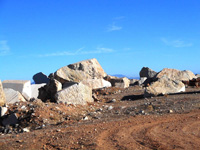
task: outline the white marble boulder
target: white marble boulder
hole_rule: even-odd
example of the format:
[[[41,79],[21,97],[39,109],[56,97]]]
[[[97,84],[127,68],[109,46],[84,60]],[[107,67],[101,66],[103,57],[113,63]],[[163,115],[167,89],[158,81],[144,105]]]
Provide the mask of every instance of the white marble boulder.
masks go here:
[[[188,70],[180,71],[180,70],[165,68],[159,72],[155,77],[155,79],[162,78],[164,76],[165,76],[172,80],[188,81],[194,79],[192,78],[197,78],[194,73]]]
[[[39,95],[39,88],[40,88],[46,85],[47,84],[44,83],[40,84],[32,84],[31,87],[31,98],[37,99]]]
[[[5,104],[6,100],[5,95],[3,89],[3,87],[0,79],[0,106],[3,106]]]
[[[152,83],[151,84],[150,86],[146,87],[144,95],[146,97],[162,95],[175,93],[184,92],[185,90],[185,85],[179,80],[172,80],[169,78],[165,76],[164,76],[160,78],[156,81]]]
[[[17,91],[14,90],[9,88],[4,88],[4,91],[6,99],[6,104],[13,104],[17,102],[24,101],[26,101],[24,97],[23,98],[22,94]]]
[[[3,83],[3,87],[5,88],[9,88],[19,92],[23,95],[26,100],[30,100],[31,96],[31,82],[28,80],[5,80],[1,83]]]
[[[58,92],[57,93],[55,96],[57,103],[75,104],[77,104],[84,105],[88,103],[86,102],[94,102],[93,98],[92,97],[92,89],[89,87],[81,83],[77,83],[75,84],[74,84],[65,88],[62,90]]]
[[[61,68],[57,70],[54,74],[55,79],[56,79],[62,83],[62,84],[66,82],[76,82],[78,83],[84,80],[89,79],[99,79],[103,78],[108,74],[106,74],[101,66],[98,61],[94,58],[92,59],[86,60],[72,64],[69,65]]]
[[[93,89],[97,89],[101,88],[110,87],[112,86],[110,82],[103,79],[85,79],[87,80],[83,80],[79,83],[82,83],[88,86]]]

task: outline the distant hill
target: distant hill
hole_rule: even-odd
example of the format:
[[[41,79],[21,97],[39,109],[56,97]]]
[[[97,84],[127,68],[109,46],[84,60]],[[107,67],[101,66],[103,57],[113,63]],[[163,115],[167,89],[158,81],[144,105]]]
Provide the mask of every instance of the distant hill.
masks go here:
[[[128,76],[121,74],[115,74],[110,76],[115,76],[120,78],[127,77],[129,79],[139,79],[141,77],[134,77]]]

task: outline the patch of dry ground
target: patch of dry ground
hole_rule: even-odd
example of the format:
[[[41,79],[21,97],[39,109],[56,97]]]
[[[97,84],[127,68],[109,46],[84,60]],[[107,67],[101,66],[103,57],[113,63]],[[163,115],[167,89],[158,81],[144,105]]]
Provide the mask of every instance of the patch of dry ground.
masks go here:
[[[139,87],[130,87],[129,89],[121,90],[115,89],[109,93],[99,94],[98,98],[103,99],[103,102],[95,102],[95,105],[88,105],[89,111],[86,112],[87,108],[66,106],[55,104],[59,108],[61,112],[65,110],[66,115],[67,114],[72,111],[88,118],[84,120],[80,118],[76,118],[77,114],[69,120],[60,121],[59,124],[52,124],[43,129],[34,130],[28,133],[0,135],[0,149],[14,150],[18,149],[94,149],[100,150],[111,149],[164,149],[168,150],[175,149],[189,149],[198,150],[200,146],[200,89],[189,87],[186,93],[162,96],[150,98],[142,98],[143,90]],[[43,117],[50,112],[43,107],[42,113]],[[49,104],[50,110],[54,109],[51,104]],[[116,102],[112,102],[112,99],[116,99]],[[54,110],[51,112],[55,117]],[[100,92],[109,92],[107,91],[97,91]],[[84,109],[84,115],[82,112]]]

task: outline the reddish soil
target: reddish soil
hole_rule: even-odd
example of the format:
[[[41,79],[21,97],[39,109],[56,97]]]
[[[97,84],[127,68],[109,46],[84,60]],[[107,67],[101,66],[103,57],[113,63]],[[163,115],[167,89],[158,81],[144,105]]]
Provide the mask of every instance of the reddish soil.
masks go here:
[[[37,104],[34,114],[40,119],[45,117],[47,121],[41,121],[40,125],[46,123],[44,128],[40,129],[34,128],[40,124],[36,124],[37,120],[32,119],[32,123],[25,124],[30,128],[31,131],[27,133],[11,134],[4,134],[0,135],[0,149],[4,150],[29,149],[98,149],[106,150],[113,149],[161,149],[167,150],[176,149],[187,149],[200,150],[200,88],[189,87],[185,93],[146,98],[143,97],[143,88],[136,86],[125,89],[121,89],[113,88],[95,91],[99,100],[98,102],[84,106],[70,106],[62,104],[55,104],[51,103],[45,104]]]

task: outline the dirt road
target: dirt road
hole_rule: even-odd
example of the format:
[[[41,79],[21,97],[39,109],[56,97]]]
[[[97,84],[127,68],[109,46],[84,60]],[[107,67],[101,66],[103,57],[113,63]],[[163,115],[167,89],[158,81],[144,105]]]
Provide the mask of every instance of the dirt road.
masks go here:
[[[118,149],[194,149],[200,149],[200,109],[192,112],[184,114],[174,114],[159,116],[155,115],[145,116],[140,116],[125,118],[120,118],[113,121],[101,122],[95,122],[91,123],[87,121],[82,122],[70,127],[66,125],[52,127],[47,129],[38,130],[28,133],[24,133],[16,135],[6,135],[0,137],[0,149],[68,149],[97,149],[101,150]]]

